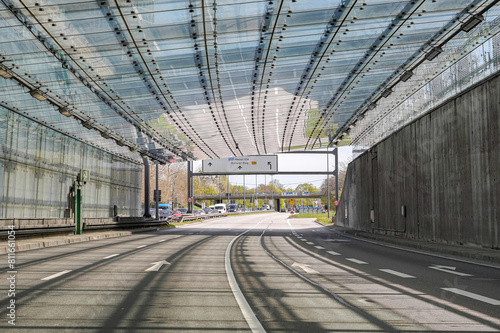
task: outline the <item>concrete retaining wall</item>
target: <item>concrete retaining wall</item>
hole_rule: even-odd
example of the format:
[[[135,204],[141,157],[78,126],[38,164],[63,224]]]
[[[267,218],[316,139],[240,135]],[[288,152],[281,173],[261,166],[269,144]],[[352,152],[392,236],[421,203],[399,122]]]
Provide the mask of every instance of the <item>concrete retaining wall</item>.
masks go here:
[[[496,76],[425,115],[375,146],[352,162],[349,166],[338,212],[337,225],[378,233],[390,234],[415,239],[456,244],[467,244],[499,249],[500,232],[500,76]]]

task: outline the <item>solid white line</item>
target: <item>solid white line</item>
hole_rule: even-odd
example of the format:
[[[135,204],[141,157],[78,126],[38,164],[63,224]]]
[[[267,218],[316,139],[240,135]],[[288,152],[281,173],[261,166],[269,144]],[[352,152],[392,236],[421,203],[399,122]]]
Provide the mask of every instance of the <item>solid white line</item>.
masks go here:
[[[399,272],[389,269],[381,269],[379,270],[393,275],[395,275],[404,278],[414,278],[416,277],[403,273]]]
[[[240,289],[236,281],[231,265],[231,259],[230,252],[233,244],[243,233],[234,238],[229,244],[226,249],[225,256],[225,268],[228,281],[232,291],[244,317],[252,332],[265,333],[265,330],[255,315],[251,308]]]
[[[441,289],[458,294],[467,297],[475,299],[492,305],[500,305],[500,301],[490,298],[476,294],[462,290],[455,288],[441,288]]]
[[[108,259],[119,255],[121,254],[112,254],[114,255],[109,255],[109,256],[102,258],[104,259]]]
[[[157,242],[163,242],[167,240],[165,239],[164,240],[160,240]]]
[[[49,280],[60,276],[65,274],[69,272],[71,272],[71,270],[66,270],[55,274],[41,279],[42,280]]]
[[[326,249],[324,247],[320,246],[315,246],[315,248],[320,249]]]
[[[366,264],[368,263],[357,259],[351,258],[347,258],[345,259],[355,263],[360,264]]]
[[[326,252],[332,255],[341,255],[341,254],[334,251],[328,251]]]
[[[142,248],[148,246],[146,245],[142,245],[137,247],[135,248]]]

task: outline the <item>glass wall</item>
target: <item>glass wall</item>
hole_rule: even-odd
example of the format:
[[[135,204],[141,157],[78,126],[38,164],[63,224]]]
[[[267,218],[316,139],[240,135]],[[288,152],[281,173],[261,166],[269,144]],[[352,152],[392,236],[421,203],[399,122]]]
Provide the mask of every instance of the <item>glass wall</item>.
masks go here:
[[[127,216],[140,216],[142,166],[125,160],[43,126],[7,109],[0,108],[0,218],[42,218],[51,217],[56,218],[69,217],[70,189],[81,168],[90,170],[90,180],[83,188],[83,217],[108,217],[113,215],[113,206],[117,204],[119,214]]]
[[[496,19],[489,25],[484,26],[476,31],[466,43],[451,43],[444,48],[444,52],[433,61],[422,65],[416,70],[413,77],[406,82],[400,82],[396,87],[390,98],[380,100],[376,108],[367,112],[365,117],[357,123],[350,133],[353,140],[353,144],[357,146],[370,147],[381,141],[404,126],[410,123],[427,112],[456,96],[470,87],[487,78],[497,74],[500,70],[500,19]],[[442,66],[435,66],[436,61]]]

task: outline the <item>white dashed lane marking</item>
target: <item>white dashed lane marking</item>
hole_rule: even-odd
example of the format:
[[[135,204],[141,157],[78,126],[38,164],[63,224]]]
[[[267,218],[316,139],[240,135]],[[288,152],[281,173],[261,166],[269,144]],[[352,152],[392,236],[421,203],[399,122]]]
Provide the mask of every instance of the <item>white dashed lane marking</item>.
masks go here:
[[[115,257],[121,254],[113,254],[108,256],[103,258],[103,259],[107,259]]]
[[[369,263],[353,258],[346,258],[346,260],[348,260],[357,264],[367,264]]]
[[[71,272],[71,270],[67,270],[60,272],[47,277],[40,279],[42,280],[46,280],[44,281],[48,280],[58,277],[67,273]]]
[[[498,300],[487,297],[455,288],[441,288],[441,289],[457,294],[477,300],[493,305],[500,305],[500,301]]]
[[[415,276],[413,276],[403,273],[389,269],[381,269],[379,270],[387,273],[390,274],[404,278],[415,278]]]

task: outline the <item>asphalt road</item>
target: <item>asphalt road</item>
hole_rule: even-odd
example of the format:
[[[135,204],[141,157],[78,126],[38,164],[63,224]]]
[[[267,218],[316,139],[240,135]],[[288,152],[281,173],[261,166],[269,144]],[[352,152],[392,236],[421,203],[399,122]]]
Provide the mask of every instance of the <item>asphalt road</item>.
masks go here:
[[[310,220],[290,219],[283,212],[254,215],[234,216],[157,232],[16,253],[15,273],[9,273],[8,256],[0,255],[0,267],[5,278],[0,280],[1,298],[0,331],[33,332],[315,332],[417,332],[440,331],[465,332],[500,331],[500,269],[469,262],[436,257],[345,237]],[[14,276],[15,297],[8,294],[12,287],[9,276]],[[15,300],[13,313],[11,300]]]

